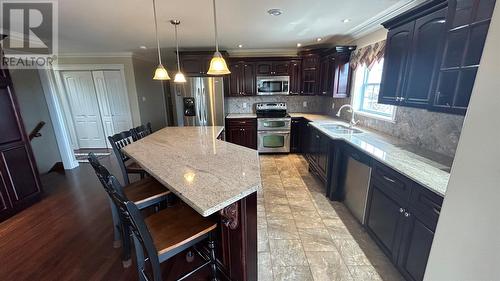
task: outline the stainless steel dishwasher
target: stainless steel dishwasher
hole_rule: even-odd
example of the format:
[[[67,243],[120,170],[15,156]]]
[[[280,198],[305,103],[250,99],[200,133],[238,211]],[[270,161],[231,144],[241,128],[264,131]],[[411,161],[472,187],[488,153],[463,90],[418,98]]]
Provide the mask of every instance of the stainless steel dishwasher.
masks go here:
[[[371,158],[351,147],[346,147],[343,153],[342,159],[344,168],[343,192],[344,196],[344,204],[358,220],[360,223],[365,224],[365,217],[368,194],[370,184],[371,168]]]

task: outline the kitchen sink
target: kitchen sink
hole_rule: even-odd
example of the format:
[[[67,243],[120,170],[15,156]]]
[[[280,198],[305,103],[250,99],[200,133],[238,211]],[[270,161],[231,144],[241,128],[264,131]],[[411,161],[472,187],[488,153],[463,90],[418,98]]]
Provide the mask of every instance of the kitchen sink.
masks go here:
[[[357,134],[362,133],[364,132],[360,130],[355,128],[351,128],[343,125],[335,124],[324,124],[326,125],[322,125],[321,127],[333,133],[340,134]]]

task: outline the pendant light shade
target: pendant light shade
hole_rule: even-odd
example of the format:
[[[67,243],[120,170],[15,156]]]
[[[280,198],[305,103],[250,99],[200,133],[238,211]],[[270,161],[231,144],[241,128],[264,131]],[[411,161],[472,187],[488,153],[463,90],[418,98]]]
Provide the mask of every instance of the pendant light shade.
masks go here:
[[[213,75],[222,75],[229,74],[231,73],[227,66],[226,62],[219,51],[218,44],[217,19],[216,21],[216,5],[215,0],[213,0],[213,9],[214,19],[215,39],[216,51],[214,54],[213,58],[211,60],[209,69],[206,74]]]
[[[185,83],[186,81],[184,74],[181,72],[180,67],[179,48],[178,39],[177,28],[180,23],[180,21],[178,20],[170,20],[170,22],[173,26],[174,24],[175,31],[176,51],[177,59],[177,63],[178,71],[175,75],[174,80],[175,83]]]
[[[155,0],[153,0],[154,24],[155,22],[155,32],[157,45],[158,53],[159,64],[156,69],[154,75],[153,79],[156,80],[170,80],[170,78],[166,69],[162,64],[161,61],[161,54],[159,41],[158,32],[157,22],[156,9]]]

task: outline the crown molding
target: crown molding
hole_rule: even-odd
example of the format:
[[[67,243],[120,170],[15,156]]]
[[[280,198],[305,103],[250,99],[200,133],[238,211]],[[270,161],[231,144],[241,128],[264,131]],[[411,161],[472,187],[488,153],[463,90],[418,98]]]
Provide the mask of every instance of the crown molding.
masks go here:
[[[394,17],[400,14],[425,2],[427,0],[412,0],[405,3],[399,3],[392,6],[376,15],[370,19],[366,21],[347,31],[346,34],[351,38],[351,42],[364,36],[368,34],[383,28],[381,23]]]
[[[280,49],[237,49],[227,50],[227,54],[228,53],[230,57],[255,57],[278,56],[297,56],[298,52],[299,51],[295,48],[284,48]]]
[[[132,52],[107,52],[105,53],[59,53],[58,56],[60,58],[98,58],[115,57],[132,58],[133,54]]]

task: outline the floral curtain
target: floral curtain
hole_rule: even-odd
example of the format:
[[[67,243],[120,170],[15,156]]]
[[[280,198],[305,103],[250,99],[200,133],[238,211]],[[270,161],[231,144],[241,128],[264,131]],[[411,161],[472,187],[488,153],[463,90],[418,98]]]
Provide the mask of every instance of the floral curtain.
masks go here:
[[[362,48],[355,50],[351,55],[350,61],[350,65],[354,71],[358,65],[366,65],[369,69],[376,62],[383,58],[384,54],[386,40],[382,40],[384,41],[377,42]]]

